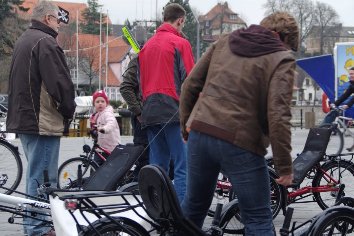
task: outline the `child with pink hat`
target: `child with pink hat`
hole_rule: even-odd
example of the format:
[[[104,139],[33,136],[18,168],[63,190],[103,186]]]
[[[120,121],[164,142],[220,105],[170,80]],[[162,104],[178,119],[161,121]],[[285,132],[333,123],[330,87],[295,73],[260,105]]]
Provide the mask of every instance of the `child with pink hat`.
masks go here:
[[[116,119],[113,112],[113,107],[109,105],[109,101],[107,96],[104,91],[100,90],[95,92],[92,96],[93,96],[93,104],[95,109],[95,113],[91,115],[90,121],[91,125],[91,129],[97,128],[98,134],[98,144],[102,147],[112,152],[115,147],[121,143],[120,134],[120,130]]]

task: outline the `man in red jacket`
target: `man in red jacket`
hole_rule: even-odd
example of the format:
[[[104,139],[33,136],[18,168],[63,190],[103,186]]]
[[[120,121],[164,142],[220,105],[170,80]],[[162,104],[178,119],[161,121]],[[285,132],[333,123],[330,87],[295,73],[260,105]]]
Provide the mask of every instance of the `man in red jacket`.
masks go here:
[[[180,135],[179,116],[179,98],[182,84],[194,65],[194,62],[190,43],[183,37],[181,33],[186,17],[186,12],[179,4],[171,3],[164,8],[164,23],[158,28],[156,33],[145,45],[139,54],[140,84],[143,100],[143,107],[141,115],[142,128],[146,128],[150,146],[150,164],[157,164],[168,172],[169,164],[171,158],[174,163],[174,183],[179,201],[182,202],[185,193],[186,185],[186,147]]]

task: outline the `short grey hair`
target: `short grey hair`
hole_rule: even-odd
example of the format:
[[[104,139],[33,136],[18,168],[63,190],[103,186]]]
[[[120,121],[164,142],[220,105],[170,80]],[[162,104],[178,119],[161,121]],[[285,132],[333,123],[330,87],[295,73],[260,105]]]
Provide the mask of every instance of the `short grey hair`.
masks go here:
[[[51,2],[44,0],[42,1],[41,1],[34,7],[32,15],[32,19],[34,20],[43,21],[43,19],[46,15],[55,14],[56,17],[57,13],[59,10],[58,6],[57,6]]]

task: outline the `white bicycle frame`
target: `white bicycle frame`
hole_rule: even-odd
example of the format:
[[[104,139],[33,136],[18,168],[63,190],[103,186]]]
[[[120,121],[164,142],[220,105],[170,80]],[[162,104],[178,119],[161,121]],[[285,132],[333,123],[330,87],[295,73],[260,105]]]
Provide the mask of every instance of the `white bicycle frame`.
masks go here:
[[[8,195],[0,193],[0,207],[3,203],[14,206],[12,214],[23,215],[25,210],[34,211],[41,211],[44,213],[48,213],[48,216],[52,216],[53,225],[57,235],[66,236],[78,236],[78,229],[75,221],[73,217],[65,207],[65,203],[61,200],[59,196],[54,196],[55,194],[49,196],[50,203],[47,203],[15,196]],[[115,214],[110,215],[114,217],[116,216],[128,218],[134,220],[148,230],[152,230],[152,225],[140,216],[150,220],[145,210],[141,207],[136,207],[134,212],[133,210],[129,210]],[[78,209],[72,212],[80,225],[84,226],[88,226],[87,218],[91,224],[92,223],[100,218],[91,213],[87,212],[81,213]],[[119,197],[115,196],[105,197],[100,197],[100,191],[93,192],[98,196],[94,200],[97,205],[110,203],[119,204],[123,202],[123,198],[119,202]],[[125,195],[131,205],[136,205],[140,203],[132,196]],[[61,195],[70,194],[67,192],[60,192]],[[77,192],[77,194],[83,194],[86,192]],[[137,211],[139,215],[136,214]],[[90,193],[93,193],[91,190]]]

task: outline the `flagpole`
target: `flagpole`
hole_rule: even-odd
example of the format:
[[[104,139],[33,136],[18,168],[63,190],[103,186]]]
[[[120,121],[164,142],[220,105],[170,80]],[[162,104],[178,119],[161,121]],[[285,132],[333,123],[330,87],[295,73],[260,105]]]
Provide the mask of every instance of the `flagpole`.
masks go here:
[[[106,22],[106,89],[109,90],[107,89],[108,85],[108,11],[107,9]]]
[[[99,58],[99,90],[101,90],[101,72],[102,60],[101,62],[102,58],[102,37],[101,39],[102,33],[102,10],[101,8],[100,15],[100,27],[99,42],[100,46],[99,44],[99,55],[100,53]]]
[[[79,60],[79,43],[78,43],[79,41],[78,36],[79,38],[78,27],[78,20],[79,22],[78,18],[79,12],[77,9],[76,22],[76,35],[77,33],[76,42],[76,83],[77,81],[76,85],[76,89],[78,93],[79,76],[79,66],[78,68]]]

